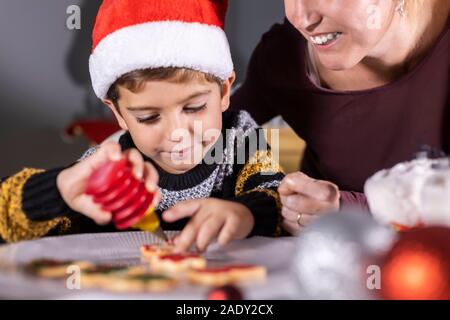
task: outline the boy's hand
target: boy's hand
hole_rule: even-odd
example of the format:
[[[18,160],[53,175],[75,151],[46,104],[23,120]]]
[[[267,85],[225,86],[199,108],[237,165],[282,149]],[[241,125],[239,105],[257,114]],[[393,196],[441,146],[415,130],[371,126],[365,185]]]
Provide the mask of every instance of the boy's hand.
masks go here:
[[[179,236],[174,239],[177,251],[186,251],[195,242],[198,250],[204,251],[211,242],[217,238],[220,245],[225,245],[231,241],[245,238],[251,231],[254,225],[254,219],[252,214],[248,208],[240,203],[216,199],[209,198],[207,199],[190,200],[179,203],[165,212],[164,211],[163,218],[166,222],[173,222],[186,217],[191,217],[190,221],[185,227]]]
[[[86,184],[91,174],[102,164],[108,161],[117,161],[124,157],[132,163],[134,176],[139,180],[144,179],[146,188],[150,192],[155,192],[155,196],[152,205],[156,206],[162,196],[157,192],[158,174],[155,168],[149,163],[144,161],[140,153],[135,149],[130,149],[122,153],[119,143],[109,142],[101,146],[99,150],[86,159],[69,168],[62,171],[57,178],[57,186],[63,199],[70,208],[94,220],[97,224],[102,225],[108,224],[112,218],[112,213],[103,211],[99,205],[93,202],[92,197],[85,194]]]

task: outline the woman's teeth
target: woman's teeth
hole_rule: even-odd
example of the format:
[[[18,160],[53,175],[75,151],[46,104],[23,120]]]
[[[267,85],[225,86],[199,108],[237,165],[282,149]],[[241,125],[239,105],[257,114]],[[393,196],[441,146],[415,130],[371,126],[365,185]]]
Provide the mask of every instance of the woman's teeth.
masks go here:
[[[322,45],[326,45],[337,39],[343,33],[339,32],[334,32],[336,33],[332,33],[324,34],[320,36],[310,37],[311,41],[315,44]]]

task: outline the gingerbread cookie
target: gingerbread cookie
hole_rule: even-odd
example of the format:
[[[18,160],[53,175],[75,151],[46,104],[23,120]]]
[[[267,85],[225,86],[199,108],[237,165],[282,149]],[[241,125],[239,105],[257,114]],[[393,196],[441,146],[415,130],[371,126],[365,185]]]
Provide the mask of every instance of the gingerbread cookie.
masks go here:
[[[163,244],[151,244],[145,245],[140,247],[141,257],[143,260],[151,263],[155,257],[171,254],[173,253],[175,248],[173,244],[165,243]]]
[[[101,287],[103,289],[118,292],[157,292],[166,291],[171,289],[177,284],[176,280],[166,275],[147,273],[142,274],[137,274],[119,275],[110,277],[107,281],[102,282]]]
[[[246,282],[261,282],[265,280],[267,275],[267,272],[265,267],[253,265],[229,265],[227,266],[211,267],[200,269],[194,269],[189,271],[187,276],[189,281],[196,284],[211,286],[221,286],[229,284],[238,284]]]
[[[62,279],[67,277],[68,275],[67,271],[70,266],[78,266],[80,269],[82,271],[92,266],[91,263],[84,261],[67,261],[51,259],[38,259],[24,265],[23,270],[27,273],[34,276],[46,278],[57,279]]]
[[[100,287],[104,284],[110,281],[111,277],[122,275],[127,275],[130,269],[126,267],[121,266],[101,265],[95,265],[90,267],[83,270],[81,277],[81,284],[83,288],[87,288]]]

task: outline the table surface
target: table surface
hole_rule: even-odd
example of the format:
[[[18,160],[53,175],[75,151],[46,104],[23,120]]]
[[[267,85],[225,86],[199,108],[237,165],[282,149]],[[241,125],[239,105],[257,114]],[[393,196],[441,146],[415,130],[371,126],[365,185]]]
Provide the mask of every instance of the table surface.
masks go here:
[[[18,266],[34,259],[47,258],[65,260],[87,260],[96,263],[103,263],[123,265],[135,265],[141,263],[139,249],[141,245],[160,241],[151,234],[144,232],[125,232],[119,233],[85,234],[46,238],[14,244],[0,246],[0,298],[27,299],[37,298],[42,299],[181,299],[205,299],[208,289],[203,287],[190,285],[185,283],[174,290],[166,293],[119,294],[98,290],[68,290],[64,283],[32,278],[26,276],[18,271]],[[216,244],[212,244],[205,254],[209,264],[251,263],[266,266],[268,271],[268,277],[264,284],[254,284],[242,286],[245,299],[289,299],[297,296],[294,278],[291,273],[291,261],[294,253],[296,238],[292,237],[277,238],[254,237],[247,239],[233,242],[225,247],[220,247]],[[170,237],[175,234],[168,232]]]

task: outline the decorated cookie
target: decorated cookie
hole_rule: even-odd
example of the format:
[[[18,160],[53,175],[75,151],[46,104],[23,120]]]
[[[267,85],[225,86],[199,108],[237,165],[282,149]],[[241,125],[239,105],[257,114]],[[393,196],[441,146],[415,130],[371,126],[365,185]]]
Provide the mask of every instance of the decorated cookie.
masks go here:
[[[101,288],[107,290],[119,292],[157,292],[166,291],[171,289],[178,284],[176,280],[170,277],[165,275],[148,273],[142,274],[134,274],[120,275],[109,277],[108,281],[102,282],[101,284]]]
[[[237,284],[245,282],[256,282],[265,281],[267,273],[265,268],[261,266],[251,265],[226,265],[228,266],[211,267],[200,269],[193,269],[188,272],[188,279],[193,283],[209,286],[221,286],[229,284]]]
[[[157,272],[161,272],[171,274],[183,273],[191,269],[201,269],[205,268],[207,263],[205,258],[198,254],[192,253],[182,253],[178,254],[167,254],[156,256],[151,263],[151,269]]]
[[[121,266],[101,265],[95,265],[90,267],[83,270],[81,277],[81,283],[83,288],[89,288],[102,286],[105,283],[109,282],[111,277],[123,275],[127,275],[131,269],[126,267]]]
[[[67,261],[51,259],[38,259],[26,264],[23,268],[25,272],[31,275],[39,277],[56,279],[60,279],[64,278],[68,276],[68,271],[70,266],[78,266],[81,271],[92,266],[89,262],[83,261]]]
[[[174,245],[165,243],[163,244],[151,244],[145,245],[140,248],[141,256],[144,261],[152,262],[154,258],[159,256],[171,254],[174,252]]]

